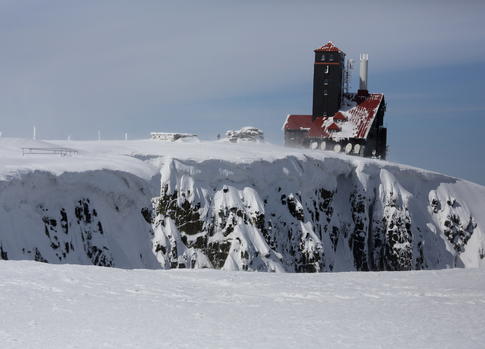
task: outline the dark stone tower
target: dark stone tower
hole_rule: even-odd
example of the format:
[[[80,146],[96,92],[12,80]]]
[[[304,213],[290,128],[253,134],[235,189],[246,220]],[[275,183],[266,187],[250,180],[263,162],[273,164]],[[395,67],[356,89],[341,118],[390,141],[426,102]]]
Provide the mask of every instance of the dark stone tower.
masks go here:
[[[332,44],[332,42],[329,42],[323,46],[314,50],[315,53],[313,95],[313,120],[317,117],[325,116],[332,117],[340,108],[344,85],[344,75],[345,53]]]

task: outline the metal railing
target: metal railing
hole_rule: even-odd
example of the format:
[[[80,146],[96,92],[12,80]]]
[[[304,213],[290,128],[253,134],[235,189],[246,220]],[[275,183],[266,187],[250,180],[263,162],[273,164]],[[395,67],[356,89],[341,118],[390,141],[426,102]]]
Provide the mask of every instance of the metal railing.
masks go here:
[[[77,155],[78,151],[73,149],[65,148],[41,148],[23,147],[22,150],[22,156],[34,154],[37,155],[53,155],[68,156]]]

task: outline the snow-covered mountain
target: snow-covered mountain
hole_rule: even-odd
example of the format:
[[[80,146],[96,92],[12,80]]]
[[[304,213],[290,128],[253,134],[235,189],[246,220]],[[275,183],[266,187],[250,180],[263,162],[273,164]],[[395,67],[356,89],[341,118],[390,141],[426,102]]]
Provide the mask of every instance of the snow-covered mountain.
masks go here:
[[[232,144],[227,142],[167,143],[152,140],[85,142],[38,142],[0,137],[0,255],[2,259],[29,259],[53,263],[73,263],[135,268],[213,268],[231,270],[288,271],[312,272],[323,271],[438,269],[452,267],[479,267],[485,265],[485,187],[440,174],[382,161],[359,158],[328,152],[292,149],[266,144]],[[45,148],[61,146],[76,149],[79,154],[71,156],[22,154],[22,147]]]

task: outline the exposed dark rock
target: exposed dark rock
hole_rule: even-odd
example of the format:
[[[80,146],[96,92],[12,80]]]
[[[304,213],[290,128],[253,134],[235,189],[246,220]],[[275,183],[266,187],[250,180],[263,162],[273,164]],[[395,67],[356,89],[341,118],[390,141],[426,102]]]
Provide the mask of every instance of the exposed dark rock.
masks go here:
[[[167,216],[174,220],[176,225],[179,230],[187,234],[192,235],[196,234],[202,231],[203,223],[200,219],[199,209],[201,208],[199,203],[193,205],[186,198],[181,205],[177,204],[178,191],[171,194],[167,193],[168,188],[164,188],[164,191],[159,199],[156,213],[163,216]]]
[[[222,268],[228,255],[230,247],[230,243],[226,241],[224,242],[216,242],[208,244],[204,251],[211,263],[214,268],[218,269]]]
[[[304,221],[304,214],[303,209],[300,204],[294,196],[293,194],[290,194],[287,199],[287,203],[288,209],[291,215],[300,221]]]
[[[44,258],[43,257],[40,252],[36,247],[34,250],[34,260],[38,262],[48,263],[48,261]]]
[[[4,250],[2,245],[0,245],[0,259],[3,260],[8,260],[8,255],[6,251]]]
[[[444,233],[455,250],[460,253],[464,251],[465,246],[472,235],[477,225],[471,216],[467,224],[462,224],[458,215],[451,214],[450,213],[444,223],[445,228]]]
[[[141,209],[141,213],[143,217],[147,223],[152,224],[153,222],[153,214],[151,209],[146,207],[145,207]]]
[[[366,206],[365,197],[360,193],[354,191],[350,196],[350,200],[352,209],[352,219],[354,223],[354,228],[349,239],[349,246],[352,252],[356,269],[360,271],[368,271],[369,269],[367,258],[367,245],[368,217],[366,213]]]
[[[441,203],[438,199],[434,198],[436,199],[432,199],[431,206],[433,210],[433,213],[438,213],[441,209]]]

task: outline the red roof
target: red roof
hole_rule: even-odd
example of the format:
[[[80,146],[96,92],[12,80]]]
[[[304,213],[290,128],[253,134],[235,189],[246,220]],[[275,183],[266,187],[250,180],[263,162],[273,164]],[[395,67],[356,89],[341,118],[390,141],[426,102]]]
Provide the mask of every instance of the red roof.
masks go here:
[[[330,52],[342,52],[339,48],[334,45],[333,42],[329,41],[329,42],[321,47],[314,50],[314,52],[319,52],[323,51]]]
[[[326,117],[317,117],[313,123],[311,128],[308,134],[308,136],[313,138],[318,137],[328,137],[331,135],[325,130],[324,123],[330,118]]]
[[[295,130],[308,130],[311,128],[313,124],[312,119],[312,115],[288,115],[287,119],[284,125],[284,129]]]
[[[338,121],[347,121],[347,117],[344,116],[341,112],[337,112],[333,117],[333,120]]]
[[[357,94],[350,97],[350,102],[354,105],[348,109],[343,109],[336,113],[333,118],[325,117],[317,117],[312,121],[312,115],[289,115],[284,126],[284,130],[306,131],[308,137],[315,138],[334,138],[338,139],[345,138],[349,138],[366,139],[376,116],[378,110],[384,98],[384,94],[370,94],[367,96],[358,96]],[[342,128],[333,121],[346,117],[346,122],[342,124]],[[336,133],[331,133],[328,131],[341,131]]]
[[[384,98],[384,94],[369,94],[367,97],[355,96],[353,100],[357,102],[357,106],[354,107],[347,111],[350,116],[349,122],[355,124],[357,131],[355,137],[358,138],[367,138],[368,133],[371,127],[380,105]]]
[[[341,129],[335,122],[331,124],[327,129],[329,131],[337,131],[337,132],[341,130]]]

